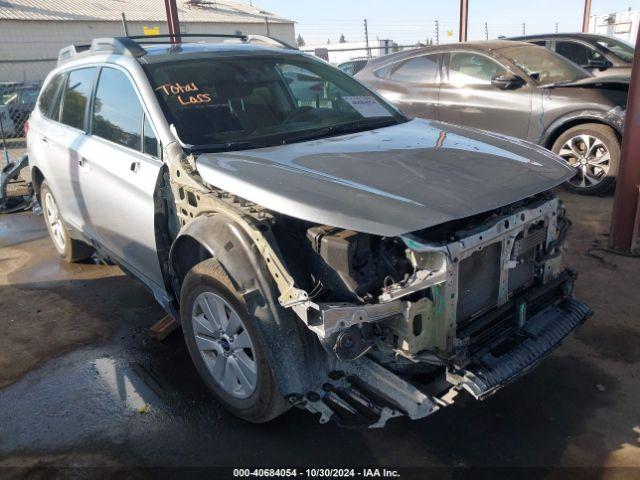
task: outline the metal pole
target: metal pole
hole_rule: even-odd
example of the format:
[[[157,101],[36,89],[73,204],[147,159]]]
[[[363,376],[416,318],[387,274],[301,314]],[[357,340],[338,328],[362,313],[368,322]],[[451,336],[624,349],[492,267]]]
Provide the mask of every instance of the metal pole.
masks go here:
[[[640,31],[637,38],[629,89],[619,170],[617,175],[615,196],[612,217],[610,237],[611,247],[623,251],[630,252],[632,248],[632,242],[634,238],[634,221],[638,213],[640,177],[640,129]],[[637,241],[640,232],[635,231]],[[640,224],[635,227],[640,229]]]
[[[591,7],[591,0],[585,0],[584,12],[583,19],[582,32],[588,32],[590,15]]]
[[[176,3],[176,0],[165,0],[165,7],[169,34],[173,36],[169,39],[171,43],[180,43],[180,28],[178,15]]]
[[[367,19],[365,17],[364,22],[364,27],[365,39],[367,55],[367,58],[371,58],[371,52],[369,44],[368,27],[367,23]]]
[[[459,41],[463,42],[467,41],[467,35],[468,13],[468,0],[460,0],[460,11],[459,34]]]
[[[269,20],[267,16],[265,16],[265,17],[266,35],[268,38],[270,35],[270,29]]]
[[[435,33],[436,45],[439,45],[439,21],[437,20],[435,20]]]
[[[526,35],[526,25],[523,21],[522,26],[522,35]]]
[[[558,33],[558,22],[556,22],[555,25],[555,33]]]
[[[122,20],[122,24],[124,36],[127,37],[129,36],[126,19],[125,13],[123,12],[121,12]]]

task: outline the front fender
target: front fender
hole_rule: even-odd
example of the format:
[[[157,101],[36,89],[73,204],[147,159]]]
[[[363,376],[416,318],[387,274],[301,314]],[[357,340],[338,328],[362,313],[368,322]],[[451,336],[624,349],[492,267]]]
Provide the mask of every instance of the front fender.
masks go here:
[[[180,273],[180,262],[184,261],[189,251],[197,250],[195,241],[200,246],[196,258],[189,258],[196,263],[210,257],[216,258],[227,272],[235,287],[242,295],[265,341],[270,364],[274,372],[280,393],[284,396],[299,395],[308,390],[326,375],[331,366],[327,356],[316,338],[291,311],[280,306],[277,301],[278,295],[277,288],[256,245],[244,229],[232,217],[217,213],[204,215],[192,221],[181,230],[172,247],[170,257],[173,270]]]
[[[581,123],[587,123],[592,122],[605,124],[613,128],[621,135],[624,127],[624,117],[621,113],[623,109],[620,107],[614,107],[607,111],[589,110],[583,110],[569,113],[564,115],[557,119],[545,130],[539,143],[548,148],[552,148],[552,143],[558,136],[561,132],[574,125]]]

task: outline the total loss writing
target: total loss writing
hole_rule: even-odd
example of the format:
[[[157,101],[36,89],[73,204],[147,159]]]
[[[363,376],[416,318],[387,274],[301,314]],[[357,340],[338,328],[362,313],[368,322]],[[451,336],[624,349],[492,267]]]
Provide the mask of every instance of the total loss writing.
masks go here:
[[[181,106],[197,105],[212,102],[211,94],[207,93],[199,93],[199,87],[193,82],[182,84],[178,82],[174,83],[166,83],[155,88],[156,91],[162,91],[165,95],[175,97]]]

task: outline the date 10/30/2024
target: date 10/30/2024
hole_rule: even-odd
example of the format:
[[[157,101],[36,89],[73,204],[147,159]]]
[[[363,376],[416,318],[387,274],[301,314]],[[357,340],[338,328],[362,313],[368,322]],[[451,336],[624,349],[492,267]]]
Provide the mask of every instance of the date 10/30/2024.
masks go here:
[[[212,101],[211,94],[207,93],[201,93],[199,87],[193,82],[182,84],[178,82],[162,84],[154,89],[157,91],[162,91],[166,96],[175,97],[178,103],[182,106],[196,105],[200,104],[209,103]]]

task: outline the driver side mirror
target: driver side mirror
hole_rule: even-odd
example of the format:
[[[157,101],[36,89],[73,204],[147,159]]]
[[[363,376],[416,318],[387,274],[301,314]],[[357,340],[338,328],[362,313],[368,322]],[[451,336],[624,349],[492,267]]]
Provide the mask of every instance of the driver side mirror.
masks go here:
[[[509,73],[501,73],[503,74],[498,74],[491,78],[491,85],[497,88],[504,90],[511,89],[515,89],[520,87],[525,84],[525,80],[515,74]]]

